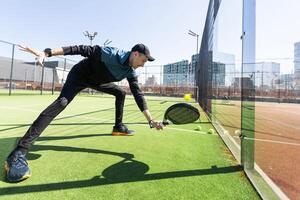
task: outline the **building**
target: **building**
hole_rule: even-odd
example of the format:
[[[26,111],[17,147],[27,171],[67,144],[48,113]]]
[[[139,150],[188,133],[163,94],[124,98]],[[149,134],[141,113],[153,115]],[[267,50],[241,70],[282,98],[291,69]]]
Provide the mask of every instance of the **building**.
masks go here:
[[[199,57],[199,54],[195,54],[193,55],[192,56],[190,65],[189,63],[188,74],[188,81],[189,85],[194,86],[195,84],[195,71]]]
[[[257,88],[264,89],[276,89],[276,87],[279,87],[275,84],[275,80],[278,79],[279,79],[280,73],[280,63],[272,62],[261,62],[263,63],[258,63],[256,64],[255,79],[255,85]]]
[[[300,42],[296,42],[295,44],[294,42],[294,80],[296,85],[300,88]]]
[[[213,74],[212,81],[213,79],[212,83],[213,87],[225,86],[225,66],[227,66],[223,63],[221,63],[213,62],[212,71]]]
[[[218,81],[218,85],[223,86],[230,86],[233,84],[234,80],[235,77],[237,76],[236,71],[235,59],[235,55],[232,54],[215,51],[213,54],[214,69],[215,68],[217,63],[217,66],[221,66],[221,63],[223,68],[216,71],[216,69],[213,70],[218,73],[220,77],[222,74],[222,78],[224,78],[224,80],[220,80]]]
[[[168,86],[185,86],[189,85],[188,78],[189,64],[188,60],[184,60],[182,61],[181,61],[169,64],[163,66],[163,85]]]
[[[26,84],[31,82],[31,83],[35,82],[37,83],[41,82],[43,69],[41,66],[37,66],[34,62],[24,62],[24,60],[14,59],[13,65],[12,76],[12,82],[22,82]],[[64,82],[67,76],[68,72],[72,66],[65,61],[48,61],[44,63],[44,71],[43,82],[46,83],[60,83],[60,84]],[[9,82],[11,74],[11,58],[5,57],[0,57],[0,80],[2,87],[6,85]]]
[[[145,82],[145,86],[154,86],[158,85],[157,82],[156,78],[153,74],[152,76],[147,78]]]
[[[281,89],[288,90],[292,90],[296,89],[295,86],[296,86],[294,80],[294,74],[283,74],[281,75],[280,75],[278,80],[276,80],[276,84],[278,85],[277,87]]]

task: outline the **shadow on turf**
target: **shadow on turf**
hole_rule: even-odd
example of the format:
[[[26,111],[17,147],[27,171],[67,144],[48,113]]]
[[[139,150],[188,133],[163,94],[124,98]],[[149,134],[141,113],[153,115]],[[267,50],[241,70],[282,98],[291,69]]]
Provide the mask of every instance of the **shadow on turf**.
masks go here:
[[[68,126],[73,125],[88,126],[93,125],[113,125],[111,126],[115,125],[115,123],[109,122],[110,123],[107,122],[103,123],[52,123],[48,125],[51,126],[59,126],[64,125]],[[8,130],[19,129],[17,128],[28,127],[32,125],[30,124],[1,124],[0,126],[14,126],[8,128],[0,129],[0,132],[6,131]],[[148,123],[146,122],[129,122],[124,124],[143,124],[148,125]]]
[[[60,140],[73,139],[80,138],[95,137],[108,136],[112,136],[112,134],[110,133],[104,133],[102,134],[82,134],[78,135],[62,136],[43,136],[38,138],[37,141],[43,141],[56,140]]]
[[[207,175],[214,174],[220,174],[233,173],[242,171],[242,167],[238,165],[234,166],[222,167],[213,166],[208,169],[184,170],[180,171],[146,174],[149,170],[149,166],[141,161],[134,160],[134,155],[129,153],[121,153],[96,149],[92,149],[73,147],[45,145],[34,145],[28,155],[28,159],[37,159],[42,155],[36,154],[36,152],[45,150],[60,151],[82,152],[91,153],[98,153],[112,155],[121,157],[123,160],[108,167],[99,175],[87,180],[67,181],[56,183],[33,185],[29,185],[21,186],[13,185],[10,187],[6,187],[0,188],[0,196],[36,192],[41,192],[59,190],[90,187],[105,185],[135,182],[157,180],[175,178]],[[1,149],[0,160],[2,164],[12,148],[15,144],[17,138],[6,138],[0,140],[0,144],[3,149]],[[2,182],[5,178],[3,173],[0,178]]]
[[[106,122],[102,123],[52,123],[48,125],[51,126],[73,126],[71,125],[86,126],[105,125],[109,125],[113,126],[115,123],[109,122]],[[19,129],[17,128],[28,127],[32,125],[30,124],[1,124],[0,127],[3,126],[14,126],[8,128],[0,129],[0,132],[2,132],[10,130]],[[126,122],[125,124],[129,125],[131,124],[135,125],[136,124],[141,124],[148,125],[148,123],[146,122]],[[190,124],[199,124],[197,125],[206,124],[210,124],[210,122],[195,122]]]
[[[102,150],[96,149],[92,149],[76,147],[62,146],[44,145],[34,145],[30,150],[30,151],[27,156],[28,160],[30,160],[38,158],[37,154],[31,152],[46,151],[48,150],[53,151],[64,151],[73,152],[96,153],[110,155],[118,156],[125,159],[131,159],[135,156],[133,154],[127,153],[121,153],[109,151]]]
[[[139,161],[132,160],[128,160],[127,163],[133,162],[131,164],[121,163],[120,162],[109,167],[102,172],[102,176],[96,176],[90,179],[85,180],[73,181],[68,181],[56,183],[42,184],[36,185],[20,186],[0,188],[0,196],[9,195],[28,193],[35,192],[43,192],[50,191],[71,189],[78,188],[82,188],[105,185],[116,184],[145,181],[157,180],[175,178],[196,176],[200,176],[214,174],[220,174],[233,173],[238,172],[243,170],[241,166],[218,167],[214,166],[208,169],[186,170],[170,172],[166,172],[149,174],[143,174],[150,168],[146,164]],[[117,176],[113,173],[118,172]]]

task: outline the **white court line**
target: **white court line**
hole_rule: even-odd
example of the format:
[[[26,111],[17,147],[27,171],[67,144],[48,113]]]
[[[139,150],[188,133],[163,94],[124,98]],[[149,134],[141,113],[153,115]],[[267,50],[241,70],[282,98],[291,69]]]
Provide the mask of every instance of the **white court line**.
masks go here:
[[[12,107],[4,106],[0,106],[0,110],[2,108],[13,110],[17,110],[20,111],[18,110],[25,111],[35,113],[40,113],[43,111],[41,110],[27,109],[19,107]],[[102,118],[98,118],[83,116],[76,116],[68,114],[61,114],[63,115],[59,115],[58,119],[57,117],[56,120],[61,118],[68,117],[75,117],[83,119],[100,119]],[[56,119],[52,120],[55,121],[55,120]]]
[[[98,123],[106,122],[109,122],[114,123],[114,120],[109,119],[105,119],[96,117],[78,116],[70,115],[66,115],[62,114],[64,115],[60,115],[58,116],[60,117],[55,120],[66,117],[73,117],[81,119],[85,119],[100,120],[105,120]],[[177,131],[179,131],[202,134],[205,135],[213,135],[218,136],[218,134],[208,134],[207,132],[201,131],[197,131],[185,129],[169,127],[168,127],[164,129],[169,129]],[[42,112],[39,110],[29,109],[25,109],[18,107],[12,107],[4,106],[0,106],[0,108],[3,108],[15,110],[21,110],[31,112],[37,113],[35,112]],[[147,124],[137,124],[135,125],[144,126],[150,126]],[[53,121],[55,121],[54,119]]]
[[[300,130],[300,127],[287,124],[287,123],[282,122],[278,120],[270,119],[272,118],[265,117],[265,115],[261,113],[259,113],[259,111],[255,113],[256,116],[263,120],[270,121],[270,122],[274,122],[276,124],[281,124],[279,125],[284,126],[289,128],[293,128],[297,130]],[[241,110],[241,106],[237,106],[240,108]]]
[[[207,132],[201,131],[197,131],[185,129],[176,128],[170,127],[165,128],[168,129],[179,131],[190,132],[194,133],[198,133],[206,135],[213,135],[218,136],[218,134],[208,134]]]
[[[289,110],[280,109],[276,109],[277,111],[284,112],[289,114],[300,115],[300,113],[298,112],[296,112]]]
[[[17,110],[25,111],[37,113],[35,112],[42,112],[40,110],[28,109],[20,107],[12,107],[4,106],[0,106],[0,109],[4,109]]]
[[[5,108],[9,109],[14,108],[24,108],[36,106],[41,106],[41,104],[24,104],[22,105],[17,106],[19,107],[13,106],[0,106],[1,108]]]
[[[267,121],[274,122],[275,124],[279,124],[286,127],[291,128],[293,128],[297,130],[300,130],[300,127],[291,125],[280,121],[268,118],[263,116],[258,116],[262,119],[263,121],[263,119]],[[258,114],[261,115],[263,114]]]
[[[60,115],[61,118],[66,117],[73,117],[81,119],[85,119],[100,120],[105,120],[101,122],[114,122],[114,120],[100,118],[92,117],[77,116],[69,115]],[[300,144],[296,143],[283,142],[274,140],[258,139],[246,138],[245,136],[245,139],[252,140],[262,141],[266,142],[284,144],[298,146],[300,146]],[[213,135],[218,136],[218,134],[207,134],[207,132],[190,130],[177,128],[169,127],[165,128],[167,129],[171,129],[171,130],[187,132],[195,133],[199,133],[205,135]],[[30,109],[22,109],[14,107],[0,106],[0,108],[6,108],[16,110],[21,110],[33,112],[41,112],[36,110]],[[138,125],[143,126],[147,126],[149,125],[143,124],[135,124]],[[238,138],[240,138],[237,136],[232,136]]]
[[[274,143],[283,144],[296,146],[300,146],[300,143],[295,143],[285,142],[274,140],[260,139],[256,139],[252,138],[244,137],[244,139],[249,140],[259,141],[266,142]],[[233,136],[233,137],[237,138],[241,138],[238,136]]]

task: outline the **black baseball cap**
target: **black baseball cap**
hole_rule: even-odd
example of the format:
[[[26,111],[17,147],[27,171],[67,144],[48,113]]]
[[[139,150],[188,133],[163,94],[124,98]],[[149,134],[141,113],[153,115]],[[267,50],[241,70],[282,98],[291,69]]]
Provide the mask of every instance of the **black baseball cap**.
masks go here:
[[[141,44],[136,44],[131,50],[132,52],[137,51],[140,53],[144,54],[148,59],[148,61],[153,61],[155,60],[150,54],[149,48],[145,45],[140,43]]]

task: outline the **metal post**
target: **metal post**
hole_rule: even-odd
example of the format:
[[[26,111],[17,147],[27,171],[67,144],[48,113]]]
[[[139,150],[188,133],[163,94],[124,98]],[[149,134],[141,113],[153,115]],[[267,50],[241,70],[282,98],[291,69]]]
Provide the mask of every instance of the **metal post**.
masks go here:
[[[262,94],[264,91],[264,87],[263,78],[263,74],[264,72],[262,68],[262,70],[261,77],[262,75],[261,80],[262,84],[261,82],[262,86]]]
[[[196,54],[198,54],[199,50],[198,52],[198,46],[199,48],[198,44],[199,36],[197,33],[197,50]],[[197,58],[197,60],[198,60],[198,59]]]
[[[64,58],[64,66],[63,73],[62,82],[62,86],[64,83],[64,79],[66,68],[66,58]]]
[[[162,67],[164,66],[160,65],[160,94],[162,94],[162,85],[163,87],[162,82],[162,75],[163,77]]]
[[[86,31],[82,34],[84,34],[84,36],[88,37],[90,41],[90,45],[92,46],[92,41],[98,33],[96,32],[95,32],[92,34],[87,31]]]
[[[244,168],[248,170],[254,169],[254,165],[255,137],[255,63],[255,41],[256,33],[255,29],[256,8],[255,6],[256,0],[243,0],[243,15],[242,42],[242,91],[241,114],[241,163]]]
[[[278,94],[278,102],[279,104],[281,102],[280,97],[281,99],[280,95],[280,91],[281,87],[280,88],[281,84],[281,80],[279,80]]]
[[[27,69],[25,69],[25,90],[27,90]]]
[[[145,71],[145,84],[147,80],[147,67],[144,67]]]
[[[197,38],[197,43],[196,50],[196,54],[198,54],[198,44],[199,34],[196,33],[190,30],[189,30],[188,34],[192,36]]]
[[[54,93],[54,88],[55,74],[55,68],[53,68],[53,72],[52,83],[52,96]]]
[[[15,44],[11,44],[13,45],[12,48],[12,52],[11,67],[10,76],[9,91],[9,97],[11,94],[12,80],[13,72],[14,58],[14,54]]]
[[[83,32],[84,36],[88,37],[90,41],[90,46],[92,46],[92,42],[95,37],[98,33],[96,32],[92,33],[92,34],[87,31]],[[88,87],[88,91],[89,95],[91,92],[93,95],[93,90],[89,88]]]
[[[42,66],[42,74],[40,86],[40,94],[41,96],[43,92],[43,88],[44,76],[44,66]]]

